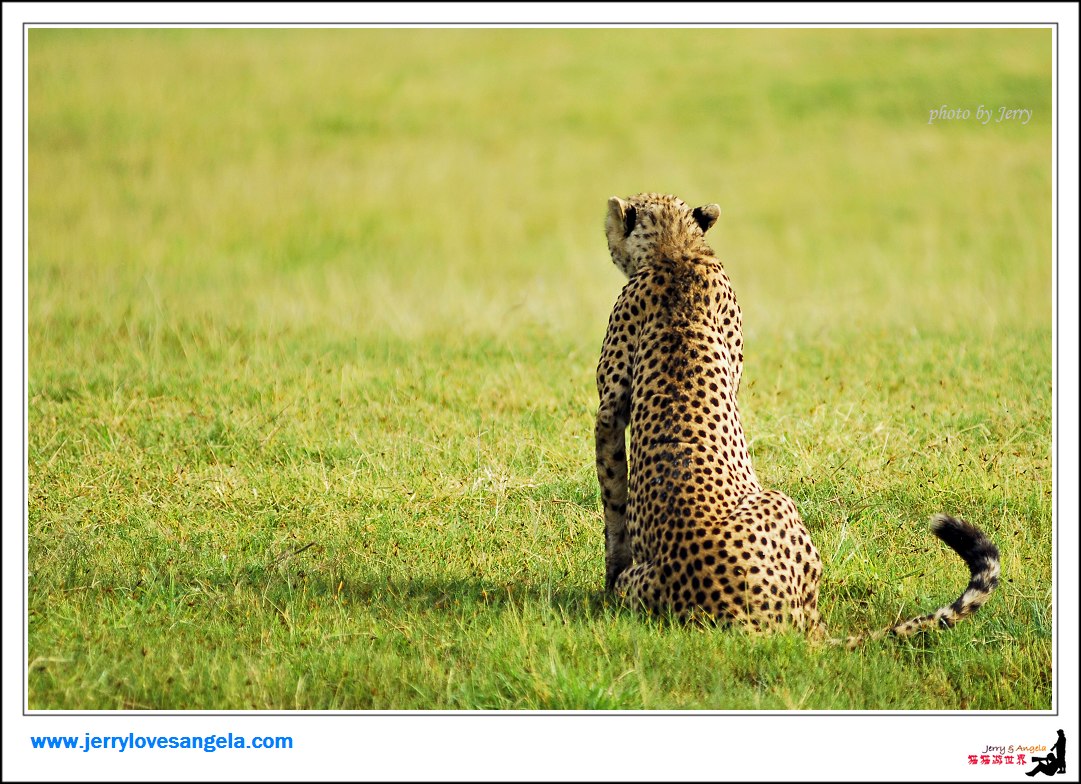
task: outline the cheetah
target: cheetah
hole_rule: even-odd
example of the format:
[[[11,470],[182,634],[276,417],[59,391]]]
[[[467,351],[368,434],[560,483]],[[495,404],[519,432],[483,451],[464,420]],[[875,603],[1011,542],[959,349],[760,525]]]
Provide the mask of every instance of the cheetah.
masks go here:
[[[724,623],[740,623],[759,632],[792,626],[819,641],[825,638],[817,605],[822,561],[793,501],[780,491],[763,489],[754,473],[736,402],[743,366],[742,314],[726,273],[704,236],[721,214],[716,203],[693,208],[672,195],[645,193],[609,200],[605,226],[612,262],[629,278],[613,306],[597,369],[599,404],[595,425],[596,464],[604,511],[606,590],[628,603],[681,618],[705,618]],[[935,515],[931,530],[967,563],[971,576],[967,589],[954,603],[878,632],[829,642],[850,646],[888,634],[904,636],[926,629],[951,626],[977,611],[999,582],[998,548],[975,525],[947,515]],[[629,450],[624,434],[630,426]]]

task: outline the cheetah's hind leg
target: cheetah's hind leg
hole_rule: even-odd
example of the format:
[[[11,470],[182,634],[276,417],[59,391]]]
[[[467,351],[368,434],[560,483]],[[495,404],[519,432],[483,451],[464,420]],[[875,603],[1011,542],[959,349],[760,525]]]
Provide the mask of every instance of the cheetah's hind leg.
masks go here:
[[[661,608],[660,597],[662,593],[660,587],[659,570],[655,563],[651,561],[634,563],[620,572],[615,581],[614,589],[617,597],[628,606],[645,609],[652,612],[658,612]]]

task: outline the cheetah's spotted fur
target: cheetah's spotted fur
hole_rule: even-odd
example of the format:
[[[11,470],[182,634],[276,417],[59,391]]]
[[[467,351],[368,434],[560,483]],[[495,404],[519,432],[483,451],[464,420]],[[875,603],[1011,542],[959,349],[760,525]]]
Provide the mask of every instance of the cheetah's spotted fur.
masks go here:
[[[600,402],[595,427],[597,465],[605,516],[606,588],[632,602],[685,617],[701,614],[762,629],[791,625],[818,637],[822,632],[817,605],[822,563],[793,501],[779,491],[762,489],[752,467],[736,401],[743,366],[741,313],[727,275],[704,237],[721,212],[715,204],[691,209],[677,197],[648,193],[609,201],[605,228],[613,263],[629,277],[612,311],[597,371]],[[870,636],[902,635],[937,626],[949,626],[977,610],[998,583],[998,550],[974,525],[939,514],[931,529],[966,561],[972,574],[968,588],[955,603]],[[629,424],[631,431],[629,452],[623,434]]]

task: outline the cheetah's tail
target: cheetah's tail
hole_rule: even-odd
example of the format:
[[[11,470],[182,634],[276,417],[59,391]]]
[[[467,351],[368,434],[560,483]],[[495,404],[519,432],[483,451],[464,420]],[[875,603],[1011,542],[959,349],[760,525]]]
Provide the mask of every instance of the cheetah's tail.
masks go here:
[[[988,599],[998,583],[1000,571],[999,554],[998,549],[980,529],[964,520],[938,513],[932,518],[931,531],[958,554],[967,564],[971,573],[970,581],[966,589],[957,600],[930,613],[901,622],[885,630],[843,639],[829,640],[834,644],[843,644],[846,648],[851,649],[866,641],[880,638],[889,635],[904,637],[922,631],[937,628],[952,628],[957,622],[974,614]]]

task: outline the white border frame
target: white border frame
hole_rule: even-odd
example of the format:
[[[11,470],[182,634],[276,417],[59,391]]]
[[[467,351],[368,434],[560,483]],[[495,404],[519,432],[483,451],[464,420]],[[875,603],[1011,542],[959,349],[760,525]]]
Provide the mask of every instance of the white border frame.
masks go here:
[[[1077,552],[1078,270],[1077,96],[1078,12],[1075,4],[893,4],[870,6],[770,4],[320,4],[255,6],[231,4],[8,4],[3,5],[4,111],[3,164],[3,558],[3,778],[92,780],[245,779],[519,780],[523,779],[718,780],[728,779],[815,780],[1017,780],[1018,767],[967,767],[966,755],[993,743],[1049,743],[1061,726],[1074,750],[1078,742]],[[685,27],[712,24],[759,26],[760,20],[800,19],[796,26],[957,26],[1057,24],[1054,143],[1055,274],[1054,279],[1054,512],[1056,524],[1055,704],[1052,712],[885,712],[542,714],[523,712],[300,714],[229,712],[25,712],[24,572],[26,504],[25,268],[24,151],[25,24],[106,26],[134,15],[147,27],[198,18],[200,26],[267,24],[290,28],[300,23],[335,26],[345,17],[363,19],[365,24],[404,25],[421,18],[433,26],[520,26],[614,26]],[[104,735],[149,732],[182,735],[220,733],[294,735],[298,748],[282,753],[32,752],[27,737],[46,734],[81,735],[87,731]],[[1076,775],[1078,754],[1071,751],[1072,772]]]

